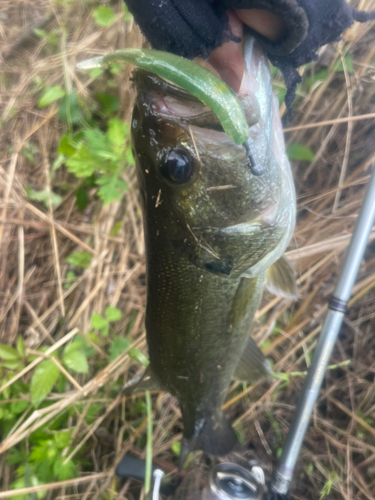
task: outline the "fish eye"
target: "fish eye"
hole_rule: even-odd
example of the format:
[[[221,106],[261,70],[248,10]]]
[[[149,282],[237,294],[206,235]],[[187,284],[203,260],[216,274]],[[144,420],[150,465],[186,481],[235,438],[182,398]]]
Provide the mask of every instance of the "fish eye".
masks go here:
[[[190,154],[187,150],[180,148],[175,148],[168,151],[160,167],[160,171],[163,177],[168,181],[176,185],[186,184],[192,177],[194,172],[194,161]]]

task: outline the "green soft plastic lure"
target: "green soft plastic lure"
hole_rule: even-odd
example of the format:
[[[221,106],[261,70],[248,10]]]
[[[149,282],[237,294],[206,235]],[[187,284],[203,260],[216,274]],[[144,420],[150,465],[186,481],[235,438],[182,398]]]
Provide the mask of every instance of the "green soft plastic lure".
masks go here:
[[[123,49],[108,54],[104,56],[96,57],[83,61],[77,64],[78,69],[86,70],[104,66],[109,63],[122,60],[147,70],[178,85],[190,93],[215,113],[228,137],[237,144],[241,144],[245,147],[251,170],[254,175],[261,175],[263,168],[260,164],[252,140],[249,136],[249,131],[244,112],[236,95],[230,87],[208,70],[189,60],[167,52],[148,49]]]

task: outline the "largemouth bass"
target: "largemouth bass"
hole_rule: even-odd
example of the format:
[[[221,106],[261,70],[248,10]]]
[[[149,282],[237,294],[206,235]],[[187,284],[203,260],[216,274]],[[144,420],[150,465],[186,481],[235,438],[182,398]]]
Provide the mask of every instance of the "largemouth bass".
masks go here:
[[[221,410],[231,381],[234,377],[252,382],[270,372],[269,364],[249,334],[267,277],[272,290],[290,297],[295,294],[294,271],[282,256],[292,236],[295,222],[295,195],[290,166],[286,156],[277,102],[273,95],[267,58],[252,38],[245,42],[245,74],[240,92],[240,97],[264,173],[258,178],[250,172],[244,149],[230,141],[212,112],[185,91],[156,76],[141,70],[134,73],[137,95],[132,122],[132,142],[142,203],[147,261],[147,295],[146,328],[150,360],[149,374],[159,386],[178,398],[182,413],[184,436],[181,455],[182,463],[190,451],[201,449],[210,454],[221,455],[228,453],[236,442],[235,432]]]

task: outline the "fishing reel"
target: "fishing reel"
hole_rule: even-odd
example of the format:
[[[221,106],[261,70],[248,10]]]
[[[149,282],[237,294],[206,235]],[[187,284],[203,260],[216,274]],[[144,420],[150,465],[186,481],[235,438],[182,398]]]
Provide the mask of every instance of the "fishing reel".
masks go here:
[[[264,471],[256,461],[250,461],[247,468],[234,463],[225,462],[218,465],[212,470],[209,477],[207,486],[203,490],[200,500],[276,500],[276,497],[269,497],[266,491]],[[117,477],[127,478],[131,477],[143,481],[145,476],[145,461],[125,455],[119,464],[116,470]],[[154,481],[153,488],[151,496],[152,500],[159,500],[161,481],[164,473],[161,469],[153,468],[152,473]]]
[[[265,487],[265,478],[263,470],[257,463],[250,462],[249,469],[233,463],[222,463],[216,466],[211,472],[208,486],[203,491],[202,500],[262,500]]]

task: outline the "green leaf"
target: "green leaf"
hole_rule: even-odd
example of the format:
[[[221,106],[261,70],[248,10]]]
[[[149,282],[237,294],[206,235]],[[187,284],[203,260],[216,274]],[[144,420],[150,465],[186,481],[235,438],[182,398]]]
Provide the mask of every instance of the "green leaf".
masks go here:
[[[109,351],[109,357],[110,361],[114,360],[117,357],[122,353],[128,348],[130,344],[130,340],[126,338],[118,337],[116,337],[110,346]]]
[[[106,317],[109,322],[113,322],[117,321],[121,319],[122,315],[121,311],[115,307],[109,306],[108,306],[105,311],[105,313]]]
[[[67,290],[71,287],[75,280],[76,276],[74,272],[73,271],[69,271],[66,273],[65,280],[66,280],[62,287],[66,290]]]
[[[272,344],[272,340],[270,339],[268,339],[265,341],[259,346],[261,350],[263,350],[270,346]]]
[[[135,163],[134,158],[130,147],[129,147],[125,149],[125,153],[124,156],[126,164],[133,165],[134,167]]]
[[[39,152],[39,148],[35,145],[32,143],[27,143],[21,152],[26,159],[32,164],[34,165],[35,163],[35,155]]]
[[[278,98],[279,108],[284,102],[285,96],[287,91],[285,87],[283,88],[278,87],[274,89],[276,94],[277,100]]]
[[[57,381],[55,387],[55,389],[57,392],[64,393],[68,390],[68,382],[66,378],[62,376],[60,376]]]
[[[89,188],[94,188],[96,184],[95,185],[96,180],[95,175],[91,175],[90,177],[86,178],[85,183],[85,185]]]
[[[119,61],[115,62],[113,61],[109,67],[109,71],[113,74],[117,74],[123,71],[126,65],[127,64],[123,61]]]
[[[66,155],[66,156],[70,157],[74,154],[76,150],[73,143],[72,139],[69,135],[65,134],[64,133],[61,137],[58,152],[60,154]]]
[[[39,202],[49,209],[49,197],[47,189],[39,191],[33,190],[30,186],[26,186],[25,191],[26,191],[26,195],[30,200]],[[50,196],[52,207],[57,206],[62,200],[61,196],[51,191]]]
[[[130,357],[135,360],[139,362],[145,366],[146,368],[149,364],[149,360],[142,352],[135,348],[131,348],[128,352],[129,356]]]
[[[181,450],[181,442],[176,442],[172,444],[171,448],[173,452],[176,456],[180,456]]]
[[[92,254],[88,252],[84,251],[78,251],[66,257],[66,262],[76,267],[86,269],[89,267],[92,259]]]
[[[83,117],[83,113],[79,105],[76,92],[73,91],[69,94],[65,95],[60,104],[58,112],[58,115],[61,120],[66,123],[71,123],[75,124],[81,121]]]
[[[86,144],[82,142],[77,147],[76,151],[66,162],[69,172],[73,173],[79,178],[86,177],[90,177],[98,169],[103,166],[99,161],[97,156],[93,152]]]
[[[1,363],[1,366],[10,370],[16,370],[18,371],[24,368],[24,364],[19,360],[8,360],[10,361],[5,361]]]
[[[32,474],[33,475],[24,475],[11,484],[11,488],[15,490],[22,489],[26,487],[38,486],[44,483],[39,480],[36,475]],[[30,499],[30,494],[22,494],[18,495],[11,496],[12,500],[26,500]],[[47,494],[49,490],[43,490],[36,493],[36,498],[39,500],[43,499]]]
[[[77,467],[71,459],[65,464],[65,458],[58,459],[54,462],[53,471],[56,478],[60,481],[67,480],[78,476],[78,471]]]
[[[96,151],[107,151],[109,147],[105,134],[101,130],[97,128],[89,129],[84,130],[84,136],[87,141],[89,147]]]
[[[85,186],[81,186],[77,189],[76,194],[76,204],[79,210],[79,211],[83,212],[86,207],[87,207],[89,200],[87,189]]]
[[[43,39],[49,44],[53,46],[57,46],[59,44],[59,40],[58,38],[55,30],[53,30],[49,33],[46,31],[42,29],[34,29],[33,31],[36,35],[42,39]]]
[[[243,431],[238,430],[236,431],[235,431],[238,442],[242,444],[243,445],[245,445],[246,441],[243,434]]]
[[[48,37],[48,33],[45,30],[41,29],[34,29],[33,31],[38,37],[42,38],[46,38]]]
[[[350,54],[346,54],[344,57],[346,68],[349,74],[353,74],[354,72],[353,66],[352,57]],[[336,68],[336,72],[344,72],[344,69],[342,60],[340,58],[340,61],[337,66]]]
[[[120,102],[118,97],[117,96],[113,96],[105,93],[97,93],[96,98],[100,104],[100,112],[106,116],[116,113],[120,108]],[[94,68],[97,69],[101,69],[99,68]]]
[[[101,68],[92,68],[89,74],[90,78],[96,78],[101,75],[103,74],[104,70]]]
[[[5,360],[19,360],[20,356],[18,352],[13,348],[10,346],[2,344],[0,344],[0,358],[1,358]]]
[[[29,407],[30,403],[26,401],[15,401],[11,403],[11,412],[14,414],[18,414],[22,413]]]
[[[61,86],[57,85],[56,86],[50,87],[45,90],[42,94],[38,102],[38,107],[43,108],[41,107],[45,107],[58,100],[65,96],[65,91]]]
[[[30,388],[31,392],[31,401],[36,409],[40,404],[47,396],[53,388],[59,376],[59,369],[51,360],[47,359],[41,362],[36,368],[32,377],[31,382]]]
[[[111,236],[115,236],[121,229],[123,225],[123,222],[121,221],[117,221],[119,222],[116,222],[110,232],[110,234]]]
[[[85,421],[90,424],[92,424],[95,419],[96,416],[97,418],[97,414],[103,409],[103,407],[102,403],[94,403],[92,404],[91,404],[86,414]]]
[[[147,410],[145,401],[143,399],[139,398],[140,399],[137,399],[135,404],[133,408],[133,414],[142,413],[140,414],[145,414]]]
[[[52,165],[52,172],[55,172],[65,161],[65,157],[63,154],[59,154],[58,156]]]
[[[313,161],[314,159],[314,154],[310,149],[303,145],[296,143],[292,143],[287,149],[287,155],[290,159],[294,160],[298,160]]]
[[[63,449],[70,445],[71,441],[71,437],[73,432],[70,428],[69,430],[64,430],[56,434],[54,434],[54,441],[57,448],[62,450]]]
[[[102,176],[95,182],[101,186],[98,190],[98,195],[102,200],[105,205],[115,200],[120,200],[123,193],[127,191],[127,184],[115,175],[109,176]]]
[[[45,464],[54,460],[58,453],[58,449],[53,439],[41,439],[43,440],[38,440],[38,444],[35,446],[33,446],[29,457],[30,462],[44,463]]]
[[[138,311],[133,309],[128,315],[126,328],[125,329],[126,334],[129,334],[132,330],[138,316]]]
[[[10,397],[11,388],[9,386],[4,389],[3,389],[2,393],[3,393],[5,399],[9,399]],[[4,383],[8,380],[5,379],[1,381],[1,386],[5,384]]]
[[[129,12],[127,7],[125,3],[123,6],[124,14],[124,19],[127,21],[132,19],[133,17],[131,13]]]
[[[328,70],[327,68],[323,68],[316,72],[311,76],[306,78],[304,81],[304,86],[307,88],[308,92],[311,88],[319,83],[321,83],[327,79],[328,75]]]
[[[114,12],[110,7],[104,6],[99,6],[93,11],[92,15],[95,21],[99,26],[103,27],[110,26],[115,20],[116,16]]]
[[[88,373],[89,369],[87,359],[82,349],[77,349],[69,351],[67,351],[63,356],[63,361],[66,367],[79,373]],[[72,346],[74,343],[68,346],[68,347]]]
[[[94,333],[96,332],[89,332],[88,331],[87,336],[93,343],[98,344],[99,344],[100,340],[100,338]]]
[[[92,314],[91,321],[92,327],[101,331],[104,336],[108,335],[109,326],[108,322],[101,314],[97,313],[93,315]]]
[[[113,145],[117,147],[123,147],[126,140],[129,134],[129,125],[126,123],[116,118],[108,121],[108,130],[107,134],[108,138]]]
[[[75,336],[73,341],[67,345],[65,347],[63,356],[69,354],[78,350],[82,350],[85,340],[80,336]]]
[[[28,456],[25,449],[21,448],[22,449],[18,449],[17,447],[11,447],[7,452],[5,456],[5,460],[8,466],[9,465],[14,465],[21,464],[27,462]]]

